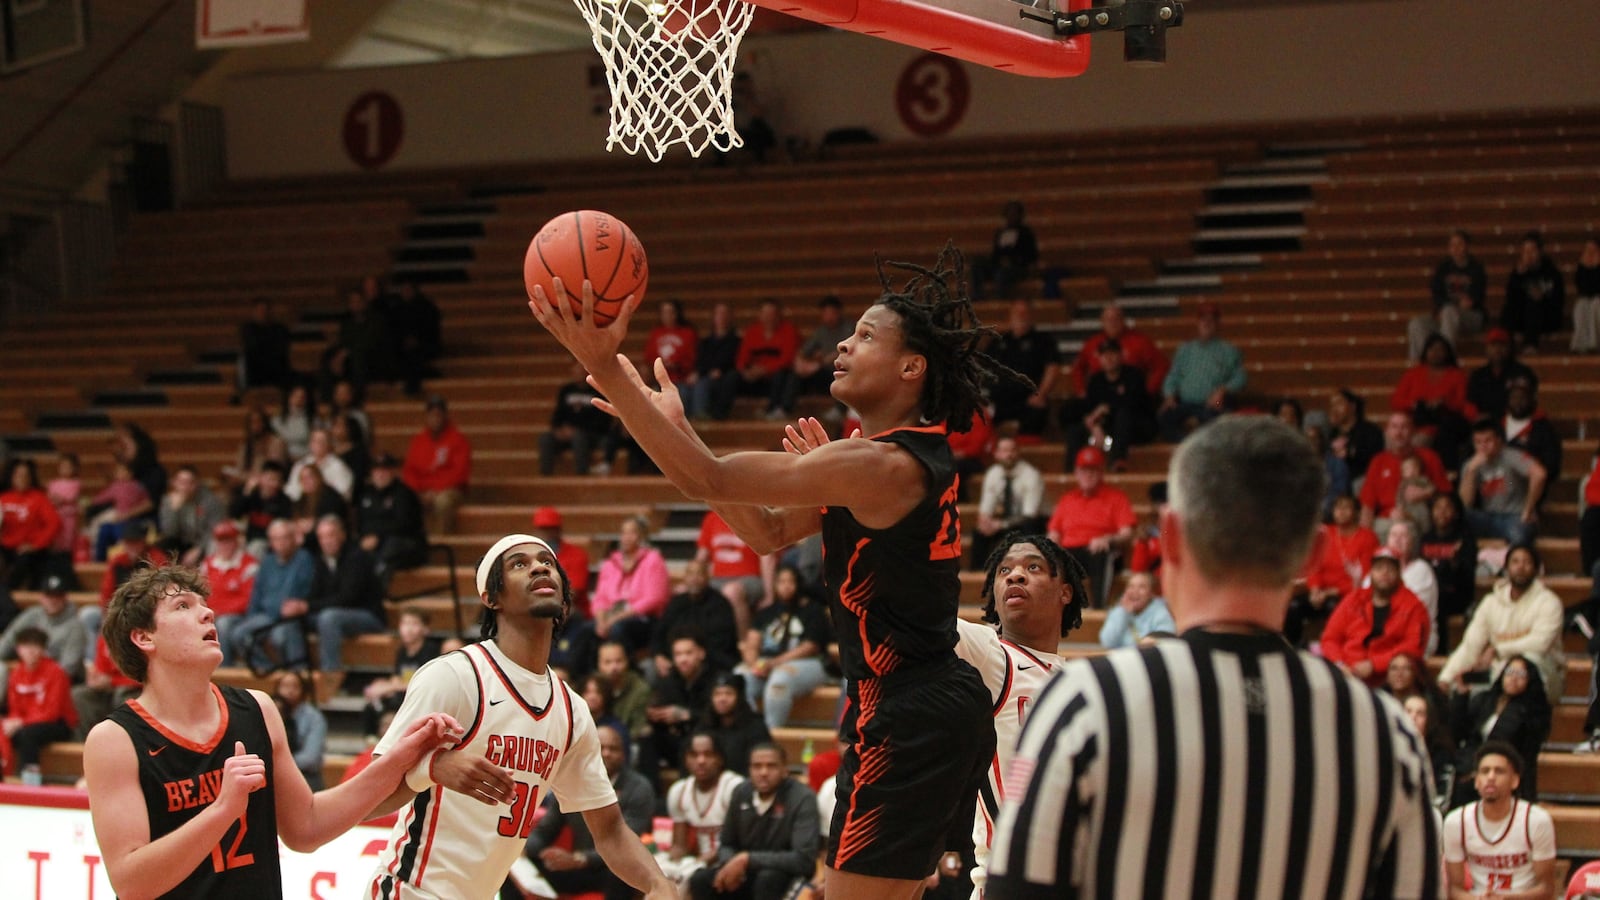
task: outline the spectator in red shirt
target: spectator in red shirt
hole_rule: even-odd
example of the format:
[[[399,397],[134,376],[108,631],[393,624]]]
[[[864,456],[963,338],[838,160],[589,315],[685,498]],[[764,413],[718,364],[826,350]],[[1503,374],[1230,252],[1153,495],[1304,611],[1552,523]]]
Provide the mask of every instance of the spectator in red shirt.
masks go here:
[[[463,500],[469,483],[471,467],[471,448],[467,439],[449,419],[447,403],[443,396],[433,395],[426,400],[424,428],[412,438],[402,471],[402,480],[421,498],[427,517],[427,533],[431,535],[451,534],[455,529],[457,511]]]
[[[1322,655],[1345,671],[1375,686],[1383,683],[1391,660],[1402,654],[1422,658],[1431,624],[1429,614],[1419,599],[1401,583],[1400,561],[1385,549],[1372,558],[1371,587],[1357,589],[1344,597],[1329,619],[1321,638]]]
[[[95,640],[96,652],[86,671],[85,683],[72,688],[71,697],[78,723],[76,738],[83,741],[90,729],[108,716],[112,709],[129,699],[138,696],[142,689],[140,683],[127,676],[115,665],[103,640]]]
[[[72,704],[70,679],[63,668],[45,653],[48,639],[43,629],[25,628],[16,637],[18,663],[11,674],[7,691],[7,713],[0,726],[10,746],[0,748],[5,756],[6,770],[9,774],[19,768],[38,764],[41,752],[48,744],[70,740],[79,719]]]
[[[1145,374],[1149,393],[1151,397],[1160,396],[1162,385],[1170,367],[1170,362],[1148,336],[1128,325],[1124,313],[1116,303],[1110,302],[1103,307],[1100,318],[1102,330],[1086,339],[1071,370],[1076,394],[1081,397],[1085,394],[1090,376],[1101,370],[1103,365],[1099,356],[1100,344],[1109,339],[1116,340],[1122,349],[1122,365],[1137,368]]]
[[[92,667],[98,651],[103,614],[116,589],[126,582],[140,564],[147,562],[154,566],[166,565],[170,561],[168,555],[160,548],[150,544],[148,539],[150,524],[146,519],[134,519],[120,525],[121,549],[110,554],[101,582],[99,604],[82,607],[78,613],[87,637],[85,663],[86,670]]]
[[[1047,536],[1058,543],[1083,564],[1091,579],[1091,595],[1102,605],[1109,582],[1107,568],[1116,551],[1130,543],[1137,520],[1130,501],[1124,492],[1104,483],[1106,457],[1100,449],[1086,446],[1077,455],[1073,474],[1078,488],[1064,493],[1057,503],[1047,526]]]
[[[697,331],[684,317],[679,302],[673,299],[662,300],[658,308],[659,322],[646,336],[643,375],[648,383],[657,386],[654,373],[656,360],[662,361],[672,381],[677,387],[686,409],[689,407],[687,392],[695,379],[698,339]]]
[[[721,592],[734,610],[738,634],[742,636],[749,627],[752,610],[770,595],[770,584],[776,565],[776,556],[760,556],[733,531],[716,511],[708,510],[702,520],[695,559],[708,565],[711,587]]]
[[[777,302],[768,298],[760,304],[757,321],[744,328],[735,365],[739,378],[738,393],[744,395],[768,395],[766,416],[774,419],[784,417],[782,396],[783,380],[776,376],[792,367],[799,347],[799,335],[793,324],[785,319]]]
[[[1322,611],[1330,601],[1335,601],[1353,591],[1367,577],[1374,554],[1381,548],[1375,531],[1361,525],[1359,519],[1360,503],[1355,497],[1347,494],[1335,498],[1332,511],[1332,521],[1322,526],[1322,535],[1318,550],[1309,561],[1306,581],[1312,607]]]
[[[224,666],[233,664],[228,658],[232,644],[229,639],[234,625],[241,621],[247,611],[258,568],[258,560],[244,549],[238,526],[232,520],[224,520],[214,526],[211,533],[213,550],[202,562],[202,571],[212,590],[207,602],[214,613],[219,642],[224,650]]]
[[[6,587],[35,589],[42,583],[50,550],[60,527],[60,518],[54,505],[40,485],[33,460],[20,458],[12,461],[6,473],[5,483],[8,489],[0,495],[0,564],[3,568]]]
[[[996,440],[996,434],[988,410],[980,408],[974,412],[970,429],[963,433],[950,433],[948,439],[958,477],[957,482],[958,502],[966,502],[969,498],[968,482],[974,481],[981,482],[981,476],[990,464]]]
[[[553,549],[566,575],[573,597],[572,609],[579,619],[587,619],[591,617],[589,594],[591,575],[591,560],[587,549],[579,543],[566,541],[563,537],[564,517],[555,507],[545,506],[535,509],[532,515],[533,534]]]
[[[1392,517],[1402,476],[1400,462],[1409,456],[1416,455],[1422,459],[1424,473],[1441,493],[1453,490],[1449,477],[1437,454],[1429,448],[1415,446],[1413,441],[1414,427],[1412,415],[1405,410],[1396,410],[1390,414],[1385,427],[1385,449],[1374,456],[1368,465],[1366,478],[1359,495],[1362,506],[1361,525],[1373,528],[1378,519],[1385,520],[1374,531],[1386,531],[1388,519]]]
[[[1468,439],[1468,424],[1478,415],[1467,398],[1467,374],[1459,367],[1454,350],[1442,336],[1434,333],[1425,341],[1420,362],[1406,371],[1392,393],[1390,404],[1392,410],[1403,410],[1411,413],[1418,433],[1425,436],[1448,470],[1453,470],[1461,457],[1461,447]]]

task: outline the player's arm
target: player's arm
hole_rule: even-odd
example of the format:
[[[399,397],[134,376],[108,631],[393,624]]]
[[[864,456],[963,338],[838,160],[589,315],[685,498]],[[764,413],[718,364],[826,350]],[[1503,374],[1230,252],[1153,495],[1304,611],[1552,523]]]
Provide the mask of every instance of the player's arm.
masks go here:
[[[106,720],[92,729],[85,743],[83,760],[93,826],[111,885],[118,897],[134,900],[163,896],[205,863],[223,839],[228,828],[245,815],[249,793],[266,785],[265,764],[257,755],[244,753],[242,744],[236,745],[236,754],[223,765],[221,785],[215,800],[175,830],[152,842],[145,798],[140,783],[136,750],[123,727]]]
[[[263,692],[251,691],[263,711],[272,745],[279,836],[287,847],[298,852],[311,852],[370,816],[372,809],[389,796],[408,770],[433,750],[450,745],[460,733],[460,726],[449,716],[437,715],[416,721],[393,747],[350,780],[323,791],[313,793],[295,764],[284,725],[274,702]]]
[[[582,815],[593,837],[596,849],[609,870],[635,889],[645,893],[647,900],[677,900],[676,886],[665,876],[636,833],[628,827],[617,802],[603,807],[584,811]]]

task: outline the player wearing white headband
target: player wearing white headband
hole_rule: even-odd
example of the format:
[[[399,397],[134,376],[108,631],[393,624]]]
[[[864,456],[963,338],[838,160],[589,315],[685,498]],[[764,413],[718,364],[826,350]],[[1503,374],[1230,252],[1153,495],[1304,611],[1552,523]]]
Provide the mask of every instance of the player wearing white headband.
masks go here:
[[[547,668],[554,635],[570,611],[571,586],[553,550],[538,537],[513,533],[494,543],[477,567],[481,640],[422,666],[409,682],[404,703],[375,753],[381,756],[413,720],[437,711],[450,711],[467,729],[456,749],[424,758],[379,812],[401,811],[364,898],[484,900],[497,896],[512,864],[521,853],[546,791],[554,792],[563,812],[582,812],[604,862],[619,877],[654,900],[675,898],[675,890],[623,819],[600,756],[595,726],[584,700]]]

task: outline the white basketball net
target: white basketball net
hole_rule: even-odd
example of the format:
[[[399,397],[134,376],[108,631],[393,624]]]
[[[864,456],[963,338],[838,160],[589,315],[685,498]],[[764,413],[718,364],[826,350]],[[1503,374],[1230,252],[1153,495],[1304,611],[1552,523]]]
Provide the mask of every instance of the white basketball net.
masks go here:
[[[574,0],[593,32],[593,43],[604,61],[611,100],[607,150],[619,146],[629,154],[645,153],[652,161],[659,161],[668,147],[682,143],[696,158],[709,147],[725,151],[744,145],[734,126],[731,86],[739,42],[751,23],[755,7],[742,0]]]

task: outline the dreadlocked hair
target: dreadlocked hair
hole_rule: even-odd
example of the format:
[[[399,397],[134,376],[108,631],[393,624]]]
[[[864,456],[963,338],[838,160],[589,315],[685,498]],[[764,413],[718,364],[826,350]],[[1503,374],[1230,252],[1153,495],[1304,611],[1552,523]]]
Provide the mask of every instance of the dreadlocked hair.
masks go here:
[[[967,294],[963,257],[952,241],[946,244],[931,269],[912,263],[877,260],[877,270],[883,292],[876,302],[900,316],[905,346],[928,359],[927,377],[920,400],[920,414],[926,422],[944,422],[951,432],[969,432],[974,415],[986,406],[985,389],[1001,379],[1035,387],[1030,379],[999,362],[981,349],[986,341],[998,337],[998,331],[979,322],[971,300]],[[887,267],[913,273],[898,290],[894,289]]]
[[[982,588],[982,595],[985,599],[983,620],[998,626],[999,618],[995,603],[994,592],[998,566],[1011,549],[1018,544],[1027,543],[1034,545],[1044,557],[1052,577],[1061,577],[1069,586],[1071,593],[1069,601],[1062,611],[1060,635],[1064,637],[1082,625],[1082,614],[1089,591],[1089,577],[1081,563],[1056,542],[1044,534],[1029,534],[1013,531],[1005,533],[996,544],[984,565],[985,577]]]
[[[485,580],[485,591],[491,604],[483,606],[480,611],[479,621],[480,641],[492,639],[498,635],[499,598],[506,587],[503,568],[505,553],[495,560]],[[562,594],[563,614],[553,620],[553,633],[559,633],[567,620],[573,601],[573,592],[566,573],[558,560],[553,560],[552,566],[561,579],[563,595]]]

